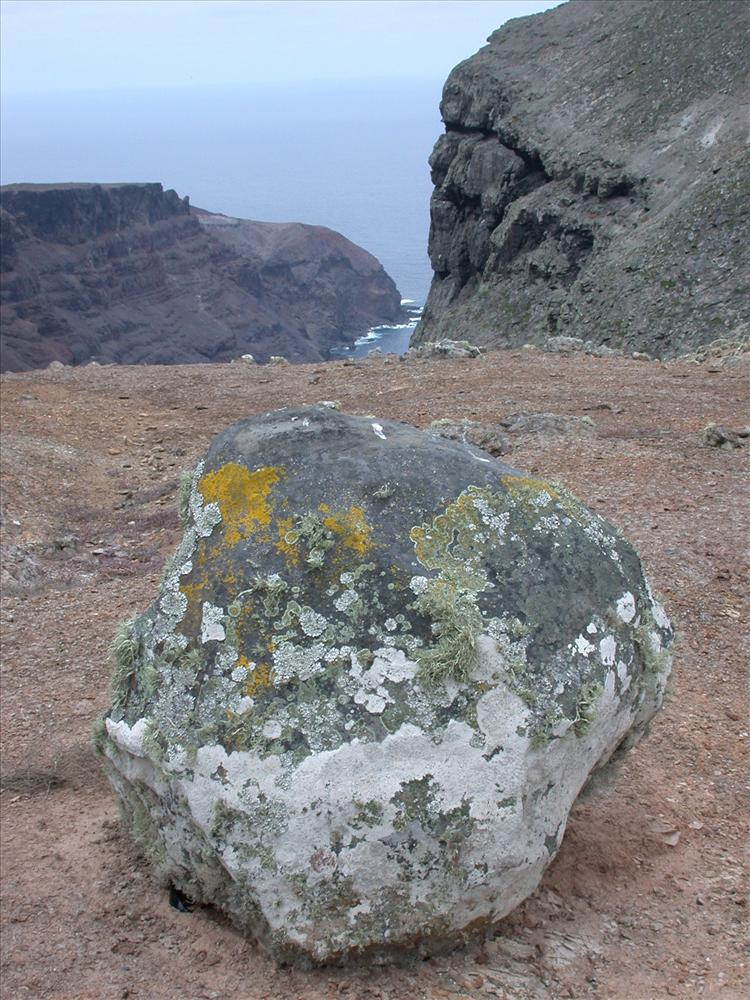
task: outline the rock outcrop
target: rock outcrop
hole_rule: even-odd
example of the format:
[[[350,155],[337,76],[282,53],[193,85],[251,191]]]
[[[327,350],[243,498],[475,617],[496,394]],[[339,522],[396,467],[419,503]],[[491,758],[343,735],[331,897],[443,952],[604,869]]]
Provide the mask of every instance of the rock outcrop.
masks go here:
[[[533,890],[561,843],[569,808],[590,775],[636,742],[660,705],[670,665],[671,626],[649,591],[636,552],[613,528],[559,487],[524,476],[474,448],[391,421],[351,417],[322,406],[277,411],[232,425],[217,437],[183,493],[185,534],[150,609],[124,624],[114,643],[113,707],[96,728],[95,740],[136,840],[161,877],[195,900],[214,903],[282,960],[320,963],[440,951],[490,927]]]
[[[1,188],[2,255],[0,259],[3,370],[19,370],[43,366],[51,362],[181,363],[230,360],[250,351],[259,362],[281,352],[295,362],[327,359],[331,347],[348,343],[374,325],[397,321],[401,317],[400,294],[375,257],[329,229],[299,224],[275,224],[236,219],[199,210],[159,184],[69,185],[12,185]]]
[[[750,18],[745,0],[573,0],[552,11],[510,22],[490,37],[488,45],[454,69],[445,85],[441,107],[446,130],[433,150],[430,255],[435,274],[425,311],[412,343],[462,336],[476,343],[503,346],[542,341],[551,334],[572,334],[614,347],[643,350],[663,358],[732,334],[750,315],[750,200],[747,196],[750,170],[747,142],[750,48]]]

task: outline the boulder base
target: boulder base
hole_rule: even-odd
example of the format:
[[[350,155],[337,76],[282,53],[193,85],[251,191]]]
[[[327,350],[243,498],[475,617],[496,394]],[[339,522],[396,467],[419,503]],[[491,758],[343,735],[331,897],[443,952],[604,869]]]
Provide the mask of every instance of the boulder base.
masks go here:
[[[97,745],[137,842],[159,875],[196,900],[216,905],[284,961],[323,963],[436,953],[490,927],[532,892],[560,845],[570,807],[591,773],[638,740],[661,702],[670,663],[671,626],[644,579],[637,553],[614,529],[557,485],[524,476],[472,447],[387,420],[346,416],[325,406],[282,410],[235,424],[217,437],[183,492],[185,534],[150,608],[122,626],[114,644],[113,706],[97,732]]]

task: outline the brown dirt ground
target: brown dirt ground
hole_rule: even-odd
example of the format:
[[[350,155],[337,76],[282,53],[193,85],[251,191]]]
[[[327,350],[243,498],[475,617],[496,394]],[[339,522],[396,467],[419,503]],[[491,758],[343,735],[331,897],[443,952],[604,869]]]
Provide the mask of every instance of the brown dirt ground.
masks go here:
[[[741,368],[509,352],[470,361],[379,360],[300,366],[91,367],[3,376],[3,541],[34,553],[45,573],[37,589],[2,601],[2,976],[4,998],[187,1000],[231,997],[235,1000],[318,1000],[324,998],[521,998],[594,997],[618,1000],[695,996],[737,998],[750,995],[748,939],[748,684],[750,445],[729,452],[703,446],[699,432],[711,420],[734,429],[749,422],[750,372]],[[107,648],[117,621],[150,602],[163,561],[180,535],[174,500],[180,471],[193,465],[217,430],[239,418],[280,406],[337,398],[350,413],[375,413],[423,426],[442,415],[490,422],[519,409],[592,416],[595,436],[519,436],[508,462],[561,481],[631,536],[681,633],[670,696],[649,737],[633,753],[611,789],[574,807],[562,848],[539,888],[485,943],[406,969],[282,971],[211,909],[179,914],[153,882],[121,831],[114,799],[87,745],[93,715],[107,706]]]

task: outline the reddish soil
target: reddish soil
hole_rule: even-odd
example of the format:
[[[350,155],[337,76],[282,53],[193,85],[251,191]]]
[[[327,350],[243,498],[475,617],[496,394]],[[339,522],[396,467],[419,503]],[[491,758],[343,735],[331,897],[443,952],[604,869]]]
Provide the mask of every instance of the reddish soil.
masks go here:
[[[5,998],[184,1000],[318,1000],[325,998],[520,998],[595,997],[605,1000],[747,996],[750,992],[748,855],[750,712],[748,686],[750,445],[727,451],[703,445],[700,430],[712,420],[733,430],[749,421],[749,368],[555,356],[538,352],[506,352],[471,361],[375,361],[304,366],[89,367],[3,376],[3,539],[8,573],[18,576],[27,551],[39,564],[27,566],[30,585],[14,594],[11,580],[2,604],[2,979]],[[337,398],[345,411],[399,418],[422,426],[443,415],[489,422],[521,409],[592,417],[595,435],[516,436],[509,463],[560,480],[625,531],[636,544],[681,633],[669,697],[651,732],[606,791],[575,805],[561,850],[538,889],[486,942],[413,968],[282,970],[210,908],[182,914],[171,907],[120,829],[116,803],[88,746],[90,720],[107,705],[107,648],[117,622],[150,602],[162,563],[180,536],[175,497],[180,470],[192,466],[216,431],[235,420],[270,408]]]

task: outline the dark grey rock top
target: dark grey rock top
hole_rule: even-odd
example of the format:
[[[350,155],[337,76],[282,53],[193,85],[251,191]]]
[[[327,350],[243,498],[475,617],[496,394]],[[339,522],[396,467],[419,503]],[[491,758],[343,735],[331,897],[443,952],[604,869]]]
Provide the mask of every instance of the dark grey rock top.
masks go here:
[[[431,156],[433,183],[430,255],[435,275],[425,311],[413,342],[463,336],[476,343],[503,346],[542,341],[553,334],[573,334],[609,346],[670,356],[733,333],[750,319],[750,244],[747,129],[750,110],[750,13],[745,0],[573,0],[551,11],[510,22],[490,37],[488,45],[454,69],[445,85],[441,108],[446,127]]]
[[[17,238],[35,238],[49,242],[74,245],[135,224],[152,224],[179,215],[187,215],[190,211],[188,198],[181,199],[174,190],[166,190],[158,183],[83,184],[81,183],[58,184],[16,184],[3,186],[0,190],[3,210],[8,213],[9,231]],[[8,269],[7,247],[3,247],[3,270]]]
[[[490,926],[532,891],[561,842],[568,810],[590,773],[636,742],[661,703],[670,666],[672,629],[644,579],[637,553],[613,528],[558,486],[522,475],[471,446],[376,417],[350,417],[323,406],[281,410],[235,424],[218,435],[183,493],[185,534],[150,608],[122,626],[114,645],[113,705],[95,737],[107,770],[137,839],[159,874],[195,899],[215,903],[283,960],[322,963],[441,951]]]

